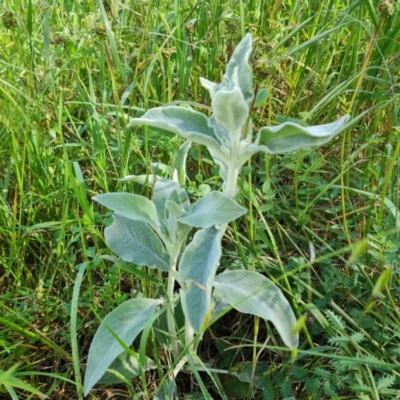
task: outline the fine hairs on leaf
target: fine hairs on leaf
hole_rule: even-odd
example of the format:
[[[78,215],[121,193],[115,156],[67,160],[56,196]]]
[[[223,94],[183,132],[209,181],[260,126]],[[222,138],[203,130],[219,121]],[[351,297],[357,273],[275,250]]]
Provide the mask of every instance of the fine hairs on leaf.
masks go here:
[[[188,107],[168,106],[150,109],[141,118],[132,118],[128,127],[143,126],[159,129],[181,136],[185,141],[179,150],[169,179],[157,177],[151,181],[154,186],[152,200],[134,193],[108,193],[95,196],[94,200],[114,211],[114,222],[105,229],[105,239],[111,250],[124,261],[135,265],[158,269],[165,272],[167,283],[163,299],[157,300],[142,298],[128,300],[106,316],[96,333],[90,348],[84,386],[85,395],[100,380],[110,365],[119,365],[116,360],[141,332],[162,301],[173,302],[176,297],[177,283],[185,321],[183,341],[177,331],[174,307],[169,307],[166,313],[171,355],[177,365],[171,376],[171,382],[188,359],[192,368],[202,331],[219,316],[213,314],[213,304],[222,311],[231,306],[240,312],[254,315],[272,322],[286,346],[294,350],[300,341],[296,328],[296,317],[288,300],[277,285],[258,272],[241,269],[225,271],[216,276],[223,250],[222,241],[229,223],[243,216],[248,211],[235,201],[239,175],[243,166],[255,153],[264,152],[271,154],[291,152],[302,148],[325,144],[345,129],[350,117],[344,116],[336,121],[315,126],[305,126],[291,122],[261,128],[255,136],[250,114],[253,104],[252,73],[249,63],[252,46],[251,34],[247,34],[235,49],[220,83],[215,83],[201,77],[200,83],[210,92],[212,115],[208,116]],[[223,183],[222,192],[211,191],[191,205],[188,193],[182,187],[185,181],[185,162],[192,142],[206,147],[220,169],[219,173]],[[135,182],[149,182],[148,178],[142,175],[127,178]],[[329,319],[339,330],[341,322],[332,314]],[[269,95],[263,88],[263,94],[255,102],[260,105]],[[126,369],[133,376],[135,368],[118,368],[118,375]],[[192,228],[198,229],[188,244],[187,238]],[[181,353],[186,351],[185,358],[178,358]]]

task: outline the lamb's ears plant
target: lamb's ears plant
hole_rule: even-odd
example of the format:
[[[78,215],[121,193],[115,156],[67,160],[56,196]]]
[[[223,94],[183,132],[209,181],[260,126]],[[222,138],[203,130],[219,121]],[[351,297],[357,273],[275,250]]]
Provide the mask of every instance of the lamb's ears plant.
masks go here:
[[[150,109],[140,118],[133,118],[128,126],[138,125],[159,128],[175,133],[186,139],[206,146],[215,161],[220,167],[220,175],[224,182],[224,192],[233,198],[235,193],[238,174],[243,164],[257,152],[266,152],[271,154],[291,152],[304,147],[318,146],[326,143],[342,131],[350,117],[346,115],[332,123],[314,126],[304,126],[290,122],[283,123],[279,125],[261,128],[253,141],[253,136],[250,109],[253,98],[251,70],[248,61],[251,50],[252,39],[248,33],[235,50],[227,66],[226,72],[221,83],[217,84],[201,78],[201,83],[210,93],[213,114],[208,118],[203,114],[188,108],[169,106]]]
[[[195,333],[201,333],[213,319],[212,312],[212,292],[225,303],[241,312],[253,314],[272,322],[288,347],[295,348],[298,344],[298,334],[293,332],[296,319],[288,301],[277,286],[259,273],[245,270],[227,271],[215,277],[222,252],[221,240],[229,223],[243,215],[247,211],[234,200],[239,173],[244,163],[260,150],[271,154],[294,151],[300,148],[324,144],[344,129],[348,115],[330,124],[307,127],[289,122],[275,126],[261,128],[254,140],[250,115],[253,98],[251,70],[248,61],[251,51],[252,38],[248,33],[239,44],[227,66],[226,72],[220,85],[201,78],[201,83],[210,93],[213,113],[210,117],[188,108],[170,106],[151,109],[140,118],[133,118],[128,126],[139,125],[160,128],[178,134],[187,140],[180,149],[175,164],[174,180],[155,178],[153,202],[142,196],[126,193],[112,193],[95,196],[95,200],[114,211],[114,221],[105,231],[106,242],[114,253],[126,261],[167,272],[167,321],[173,357],[177,358],[182,350],[188,346],[192,354],[196,349]],[[145,321],[156,316],[155,311],[162,301],[142,298],[129,300],[110,313],[104,320],[97,332],[90,347],[85,382],[85,394],[102,377],[113,361],[123,353],[145,326]],[[178,185],[184,181],[184,164],[191,142],[205,145],[220,168],[220,175],[223,180],[223,192],[211,192],[190,206],[188,194]],[[186,319],[185,328],[185,343],[180,347],[178,342],[173,309],[175,280],[181,285],[180,298]],[[199,228],[188,245],[184,246],[189,232],[194,227]],[[143,177],[128,177],[139,182]],[[183,365],[185,359],[181,359],[176,366]]]
[[[275,126],[261,128],[253,141],[253,136],[250,109],[253,98],[251,70],[248,61],[251,51],[252,38],[248,33],[235,50],[227,66],[226,72],[221,83],[217,84],[201,78],[201,83],[210,93],[213,114],[209,118],[203,114],[188,108],[170,106],[151,109],[140,118],[133,118],[128,126],[138,125],[160,128],[177,134],[188,140],[206,146],[215,161],[220,167],[220,175],[224,181],[223,193],[233,198],[236,192],[238,175],[244,163],[254,154],[261,151],[272,154],[290,152],[305,147],[321,145],[329,141],[343,129],[349,117],[345,116],[332,123],[316,126],[304,126],[290,122]],[[186,265],[194,265],[191,261],[193,257],[189,258],[190,250],[194,244],[189,244],[186,252],[182,257],[178,275],[182,285],[181,297],[185,314],[196,332],[200,331],[202,323],[207,314],[207,307],[209,303],[210,290],[220,255],[220,250],[216,243],[223,236],[226,226],[217,226],[206,234],[201,232],[195,235],[194,241],[208,239],[209,251],[207,262],[188,272]],[[204,301],[193,300],[203,296]],[[193,282],[189,286],[186,282]],[[286,306],[281,309],[288,310]]]
[[[168,301],[173,302],[175,280],[179,278],[182,287],[190,286],[193,272],[201,273],[202,269],[207,270],[201,275],[214,277],[220,254],[206,251],[209,245],[213,245],[220,249],[222,234],[221,229],[214,228],[214,224],[225,225],[243,215],[247,211],[226,194],[219,192],[210,192],[191,205],[186,191],[179,186],[177,182],[167,179],[160,179],[155,183],[152,202],[143,196],[127,193],[110,193],[94,196],[96,201],[114,211],[114,222],[105,229],[105,238],[108,245],[122,260],[168,272],[167,299],[157,300],[142,298],[128,300],[107,315],[95,335],[90,347],[84,386],[85,394],[99,381],[104,379],[104,375],[115,360],[123,354],[125,347],[129,347],[155,312],[157,307]],[[208,281],[196,275],[193,281],[207,289],[207,295],[199,298],[203,306],[200,312],[207,312],[211,303],[212,279]],[[175,357],[180,353],[178,345],[173,312],[170,306],[167,310],[168,329],[171,336],[171,349]],[[177,269],[178,257],[192,227],[200,228],[194,236],[194,240],[182,252],[180,272],[186,272],[188,281],[178,276]],[[188,315],[192,318],[193,308],[190,304],[191,299],[189,294]],[[186,341],[190,343],[194,338],[190,333]],[[194,326],[199,328],[204,318],[200,315],[200,323]]]

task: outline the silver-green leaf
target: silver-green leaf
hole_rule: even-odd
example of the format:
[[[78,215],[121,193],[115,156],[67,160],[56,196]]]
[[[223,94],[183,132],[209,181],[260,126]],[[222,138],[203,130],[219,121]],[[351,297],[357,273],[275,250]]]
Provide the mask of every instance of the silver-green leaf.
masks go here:
[[[284,296],[280,289],[270,280],[257,272],[246,270],[234,270],[232,271],[227,271],[215,277],[214,286],[217,290],[219,295],[236,309],[241,312],[258,316],[272,322],[279,333],[284,343],[290,348],[294,348],[298,346],[299,337],[297,333],[293,334],[292,331],[296,323],[296,318],[288,301]]]
[[[148,199],[146,197],[129,193],[108,193],[95,196],[94,200],[127,218],[132,220],[141,221],[149,224],[156,229],[158,229],[158,219],[156,209],[153,203]]]
[[[150,109],[141,118],[133,118],[130,122],[128,126],[139,125],[160,128],[176,134],[188,140],[210,147],[218,148],[219,146],[218,139],[213,129],[208,123],[208,118],[203,114],[188,108],[173,106],[167,106]]]
[[[242,93],[244,98],[248,104],[252,101],[253,97],[252,82],[252,72],[248,62],[251,53],[252,47],[252,37],[248,32],[245,36],[237,46],[234,51],[228,63],[225,75],[231,79],[235,81],[237,79]]]
[[[173,171],[177,173],[178,181],[180,185],[184,185],[186,177],[186,160],[188,152],[191,146],[191,142],[192,141],[188,140],[181,145],[176,154],[175,161],[174,159]]]
[[[211,303],[212,285],[213,281],[221,256],[221,241],[224,231],[213,227],[199,230],[194,236],[193,239],[186,248],[182,256],[179,267],[179,281],[182,287],[181,292],[182,307],[185,315],[195,332],[200,332],[206,317],[210,310]]]
[[[113,252],[119,256],[122,260],[140,265],[144,265],[153,268],[158,268],[166,271],[170,269],[170,259],[169,254],[165,251],[161,240],[147,224],[141,221],[134,221],[116,213],[112,224],[106,228],[104,233],[107,244]]]
[[[180,222],[194,227],[203,228],[209,227],[215,225],[226,224],[238,218],[246,213],[247,211],[244,207],[240,206],[236,201],[227,195],[221,192],[211,191],[201,198],[193,205],[188,214],[188,215],[179,219]]]
[[[84,395],[86,396],[93,386],[99,381],[111,364],[124,350],[121,345],[110,331],[112,331],[126,346],[130,346],[135,338],[144,328],[149,319],[154,313],[159,301],[151,299],[138,298],[126,301],[107,315],[95,334],[90,347],[84,383]]]
[[[157,368],[154,361],[147,357],[146,358],[146,366],[140,366],[139,363],[138,358],[131,355],[124,351],[112,362],[108,369],[98,382],[99,384],[103,384],[107,385],[121,383],[128,381],[128,382],[140,374],[141,370],[145,370],[146,371]]]
[[[174,194],[180,199],[179,201],[184,209],[189,209],[190,204],[186,190],[180,188],[178,183],[170,179],[162,178],[155,183],[153,194],[153,201],[156,208],[158,217],[161,219],[166,220],[165,209],[167,200]]]
[[[332,123],[321,125],[305,127],[292,122],[288,122],[275,126],[260,128],[256,142],[258,146],[256,151],[264,151],[271,154],[291,152],[304,147],[318,146],[328,142],[339,133],[340,133],[350,117],[347,115]]]
[[[244,125],[248,116],[249,108],[245,100],[241,91],[238,88],[233,90],[221,90],[217,92],[212,101],[212,106],[215,118],[221,124],[230,132],[230,137],[238,142]]]

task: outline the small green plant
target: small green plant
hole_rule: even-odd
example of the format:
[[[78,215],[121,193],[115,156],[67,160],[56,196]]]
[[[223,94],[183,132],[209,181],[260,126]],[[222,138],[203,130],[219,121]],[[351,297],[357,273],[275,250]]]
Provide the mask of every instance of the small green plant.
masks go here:
[[[136,298],[128,300],[108,314],[95,334],[89,352],[84,387],[85,395],[115,364],[115,360],[124,358],[126,354],[134,354],[129,348],[136,337],[155,320],[164,309],[167,313],[168,339],[173,358],[176,362],[175,376],[189,359],[196,360],[197,346],[205,329],[215,321],[221,313],[231,308],[269,320],[273,323],[287,347],[297,349],[299,338],[295,328],[296,318],[287,299],[274,283],[259,273],[245,269],[227,270],[216,276],[222,252],[221,242],[229,223],[248,212],[235,199],[239,174],[243,165],[257,152],[265,152],[270,154],[290,152],[305,147],[320,145],[328,142],[343,129],[349,117],[345,116],[330,124],[306,127],[290,122],[275,126],[263,127],[254,137],[250,113],[255,101],[252,86],[252,73],[248,63],[253,41],[248,33],[234,51],[220,85],[201,78],[201,83],[211,94],[213,115],[209,117],[186,107],[168,106],[151,109],[140,118],[133,118],[128,126],[138,125],[164,129],[187,139],[179,151],[173,179],[154,177],[153,199],[129,193],[110,193],[94,196],[96,201],[114,211],[114,222],[105,229],[105,239],[111,250],[123,260],[141,266],[158,269],[167,273],[167,291],[162,299]],[[223,181],[223,192],[211,191],[191,205],[187,192],[181,188],[185,178],[185,161],[191,142],[205,145],[220,169],[219,173]],[[177,327],[174,310],[179,300],[185,316],[185,328]],[[198,228],[189,244],[186,240],[192,228]],[[145,368],[144,356],[138,357],[140,369]],[[174,292],[177,281],[180,286],[179,294]]]

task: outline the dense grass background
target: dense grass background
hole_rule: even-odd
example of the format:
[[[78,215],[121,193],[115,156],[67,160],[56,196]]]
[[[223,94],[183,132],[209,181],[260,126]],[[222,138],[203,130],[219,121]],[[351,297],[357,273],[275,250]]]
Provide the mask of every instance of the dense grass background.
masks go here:
[[[139,291],[150,297],[160,291],[161,276],[99,258],[110,253],[101,234],[111,215],[92,201],[94,194],[112,191],[133,191],[151,196],[148,189],[118,181],[128,174],[153,174],[154,163],[172,164],[181,139],[158,132],[125,128],[130,118],[151,107],[175,101],[191,101],[209,104],[209,97],[199,84],[199,77],[220,81],[232,50],[246,32],[251,32],[255,41],[252,57],[255,83],[270,94],[264,106],[254,111],[255,128],[293,118],[309,125],[329,122],[348,112],[352,117],[352,127],[328,146],[281,156],[257,156],[244,172],[240,184],[243,190],[241,200],[252,213],[228,229],[222,266],[244,264],[279,280],[295,306],[297,315],[307,318],[297,359],[292,361],[272,328],[252,318],[231,313],[209,331],[200,349],[200,356],[218,369],[235,371],[241,380],[209,370],[195,376],[178,377],[180,393],[199,393],[185,398],[334,399],[400,399],[399,177],[400,15],[398,2],[369,0],[283,1],[274,0],[226,1],[65,1],[4,0],[1,5],[0,52],[0,399],[39,398],[33,387],[53,399],[82,399],[82,378],[89,344],[101,317]],[[189,159],[187,185],[193,198],[220,186],[217,171],[202,147],[193,147]],[[89,397],[93,399],[150,398],[165,371],[159,368],[126,385],[97,388]],[[148,342],[147,353],[160,365],[168,363],[155,339]]]

